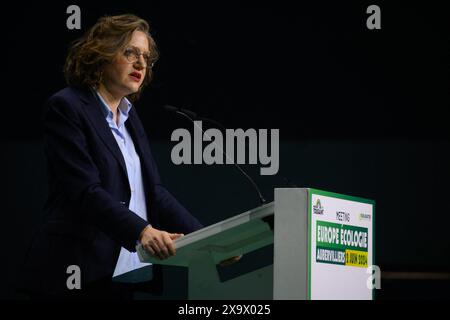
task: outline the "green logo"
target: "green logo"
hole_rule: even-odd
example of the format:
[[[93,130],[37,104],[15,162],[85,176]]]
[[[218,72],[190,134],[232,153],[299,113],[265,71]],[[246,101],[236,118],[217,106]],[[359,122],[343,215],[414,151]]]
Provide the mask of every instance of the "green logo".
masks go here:
[[[317,205],[313,205],[313,213],[316,214],[322,215],[324,212],[324,208],[322,207],[320,199],[317,199],[316,204]]]

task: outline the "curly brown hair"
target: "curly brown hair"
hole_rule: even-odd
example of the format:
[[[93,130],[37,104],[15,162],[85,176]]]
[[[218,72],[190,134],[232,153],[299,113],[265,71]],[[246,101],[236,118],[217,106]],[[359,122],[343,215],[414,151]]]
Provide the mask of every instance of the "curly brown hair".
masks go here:
[[[102,81],[103,69],[106,64],[112,63],[118,53],[123,51],[131,39],[134,31],[140,31],[145,33],[148,38],[151,61],[155,62],[159,56],[156,44],[150,33],[149,23],[133,14],[125,14],[115,16],[106,16],[101,18],[80,38],[73,43],[70,48],[65,63],[64,70],[64,74],[67,84],[71,86],[89,86],[97,88]],[[147,66],[145,78],[138,92],[132,94],[126,97],[132,101],[138,100],[143,87],[150,83],[152,76],[152,68]]]

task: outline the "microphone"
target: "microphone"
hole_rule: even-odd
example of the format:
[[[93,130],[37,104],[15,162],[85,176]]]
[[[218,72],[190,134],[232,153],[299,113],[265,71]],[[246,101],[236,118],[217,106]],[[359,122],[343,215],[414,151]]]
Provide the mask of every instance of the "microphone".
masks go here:
[[[226,130],[224,126],[218,122],[212,119],[204,117],[199,117],[195,112],[185,109],[169,105],[165,105],[163,108],[168,111],[177,113],[187,118],[194,123],[195,120],[200,120],[208,122],[213,124],[225,131]],[[261,204],[265,204],[266,201],[257,185],[254,181],[233,159],[233,163],[236,168],[248,179],[257,193],[259,200]],[[229,158],[229,157],[221,147],[220,149],[225,156]],[[203,135],[205,133],[202,128],[201,130]],[[211,143],[215,143],[214,141]]]
[[[188,117],[191,121],[200,120],[208,122],[213,124],[225,131],[226,129],[223,125],[216,121],[212,119],[204,117],[199,117],[195,112],[182,108],[177,107],[170,105],[165,105],[163,108],[169,111],[178,113],[184,116],[188,116]]]
[[[165,104],[164,109],[171,112],[176,112],[176,113],[188,115],[190,118],[197,119],[197,115],[196,113],[186,109],[175,107],[170,105],[166,105]]]

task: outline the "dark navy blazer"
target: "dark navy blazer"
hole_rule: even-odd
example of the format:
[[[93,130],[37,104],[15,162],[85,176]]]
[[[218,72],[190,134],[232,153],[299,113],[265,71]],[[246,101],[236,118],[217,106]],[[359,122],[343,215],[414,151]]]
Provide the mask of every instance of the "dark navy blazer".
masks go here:
[[[135,108],[131,108],[126,125],[140,158],[148,211],[146,221],[128,209],[131,194],[124,160],[120,150],[103,114],[99,100],[89,89],[68,87],[53,95],[47,102],[44,114],[44,144],[47,161],[49,184],[49,197],[45,205],[45,222],[35,237],[26,262],[23,278],[32,289],[52,293],[57,293],[66,290],[67,266],[78,265],[81,271],[82,286],[100,279],[111,278],[122,246],[131,251],[135,251],[136,243],[142,230],[150,223],[153,227],[167,231],[187,234],[203,227],[166,189],[161,182],[148,140]]]

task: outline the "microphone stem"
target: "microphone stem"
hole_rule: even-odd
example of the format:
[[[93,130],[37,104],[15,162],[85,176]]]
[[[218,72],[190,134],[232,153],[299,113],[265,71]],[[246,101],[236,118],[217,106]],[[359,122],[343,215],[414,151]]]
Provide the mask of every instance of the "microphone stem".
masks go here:
[[[231,160],[234,165],[250,182],[253,186],[256,191],[258,196],[261,203],[265,205],[266,201],[255,182],[253,180],[237,163],[235,163],[234,159],[230,159],[223,149],[219,148],[222,153],[223,154],[229,159]],[[197,128],[201,130],[202,134],[205,134],[202,128],[199,127],[191,117],[184,112],[177,110],[176,113],[180,114],[187,118],[197,126]],[[220,127],[224,130],[226,131],[226,129],[220,124],[218,122],[208,118],[199,118],[202,120],[208,121]],[[208,137],[211,141],[212,141],[210,137]]]

